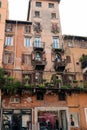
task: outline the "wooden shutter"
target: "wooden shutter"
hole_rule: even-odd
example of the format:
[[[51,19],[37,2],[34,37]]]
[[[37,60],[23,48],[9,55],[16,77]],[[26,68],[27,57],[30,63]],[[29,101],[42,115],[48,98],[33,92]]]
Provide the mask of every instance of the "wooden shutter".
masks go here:
[[[53,51],[51,54],[51,61],[55,61],[55,55]]]
[[[14,61],[14,53],[11,53],[11,62],[13,65]]]
[[[43,60],[46,60],[46,56],[45,52],[43,52],[42,57]]]
[[[35,54],[36,53],[32,52],[32,60],[36,59],[35,58]]]
[[[25,63],[24,54],[22,54],[22,64]]]
[[[67,63],[71,63],[71,57],[70,56],[66,56],[66,61]]]

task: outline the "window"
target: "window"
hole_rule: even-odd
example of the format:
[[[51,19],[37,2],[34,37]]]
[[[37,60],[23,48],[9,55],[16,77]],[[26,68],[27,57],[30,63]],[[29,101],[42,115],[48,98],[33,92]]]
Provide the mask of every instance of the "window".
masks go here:
[[[59,47],[59,38],[57,37],[53,37],[53,48],[58,49]]]
[[[68,42],[68,47],[73,47],[73,43],[72,42]]]
[[[10,103],[20,103],[20,98],[18,97],[11,97],[10,99]]]
[[[36,7],[41,7],[41,4],[43,3],[39,2],[36,2]]]
[[[31,26],[30,25],[26,25],[25,27],[24,25],[24,33],[30,33],[31,31]]]
[[[35,80],[34,78],[35,82],[40,83],[42,82],[43,73],[39,72],[36,72],[35,75]]]
[[[41,92],[37,92],[37,100],[43,100],[44,98],[44,94]]]
[[[39,11],[35,11],[35,17],[40,17],[40,12]]]
[[[57,62],[61,62],[61,57],[57,52],[55,55],[55,61]]]
[[[4,52],[3,61],[4,64],[11,64],[9,63],[13,64],[14,62],[14,54],[11,52]]]
[[[59,98],[60,101],[65,101],[66,100],[66,96],[65,93],[59,93],[58,97],[59,95]]]
[[[24,46],[26,47],[30,47],[30,37],[25,37],[24,42]]]
[[[12,46],[13,44],[13,37],[11,36],[6,36],[5,43],[6,46]]]
[[[7,71],[4,72],[4,77],[6,78],[11,76],[11,72]]]
[[[0,9],[2,6],[2,2],[0,0]]]
[[[70,114],[70,126],[73,127],[79,127],[79,117],[78,113],[73,113],[75,112],[71,113]]]
[[[54,4],[53,3],[49,3],[48,7],[49,5],[49,8],[54,8]]]
[[[12,24],[6,24],[6,32],[12,32]]]
[[[56,13],[51,13],[51,18],[54,19],[56,18]]]
[[[42,56],[41,53],[37,52],[36,55],[35,59],[41,61],[42,60]]]
[[[59,27],[57,23],[52,23],[52,30],[51,28],[52,33],[59,33],[60,31]]]
[[[23,74],[23,76],[22,76],[24,84],[26,84],[26,85],[31,83],[31,74]]]
[[[34,43],[34,47],[41,47],[41,41],[40,37],[36,37]]]
[[[33,26],[35,32],[36,31],[38,33],[42,31],[42,28],[40,23],[39,22],[35,22]]]
[[[8,130],[6,129],[11,130],[17,130],[24,129],[24,130],[29,128],[31,130],[32,128],[32,110],[30,109],[25,109],[19,110],[21,109],[14,109],[16,110],[12,109],[3,109],[2,116],[2,126],[3,130]]]
[[[22,54],[22,64],[31,65],[31,55],[29,54]]]

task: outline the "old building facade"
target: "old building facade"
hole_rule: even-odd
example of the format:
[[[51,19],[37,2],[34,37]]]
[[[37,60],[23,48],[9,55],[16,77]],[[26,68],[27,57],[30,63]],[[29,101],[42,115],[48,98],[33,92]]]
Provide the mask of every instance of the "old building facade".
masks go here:
[[[62,35],[60,20],[59,13],[59,6],[60,0],[30,0],[29,5],[28,12],[27,21],[6,20],[4,25],[5,27],[4,31],[5,35],[2,55],[2,61],[3,69],[0,69],[1,80],[0,81],[2,93],[1,114],[1,129],[4,130],[48,130],[75,130],[73,129],[80,130],[87,130],[87,105],[86,101],[87,93],[87,88],[86,90],[87,83],[86,79],[87,77],[86,72],[87,68],[87,39],[86,37]]]

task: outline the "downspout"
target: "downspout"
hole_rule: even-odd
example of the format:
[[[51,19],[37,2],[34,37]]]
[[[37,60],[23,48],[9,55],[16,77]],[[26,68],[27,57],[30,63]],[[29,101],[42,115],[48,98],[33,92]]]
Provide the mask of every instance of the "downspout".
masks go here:
[[[15,39],[14,46],[14,69],[16,69],[16,48],[17,36],[17,21],[16,22],[15,33],[15,37],[14,41]],[[15,73],[14,72],[14,74],[15,74]]]

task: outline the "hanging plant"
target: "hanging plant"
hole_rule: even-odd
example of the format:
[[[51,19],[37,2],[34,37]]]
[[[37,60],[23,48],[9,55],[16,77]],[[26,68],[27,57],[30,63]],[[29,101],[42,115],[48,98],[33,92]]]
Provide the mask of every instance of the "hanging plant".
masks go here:
[[[83,54],[81,58],[78,60],[81,62],[87,61],[87,55]]]
[[[61,81],[61,79],[59,77],[57,80],[56,78],[56,83],[60,83]]]

